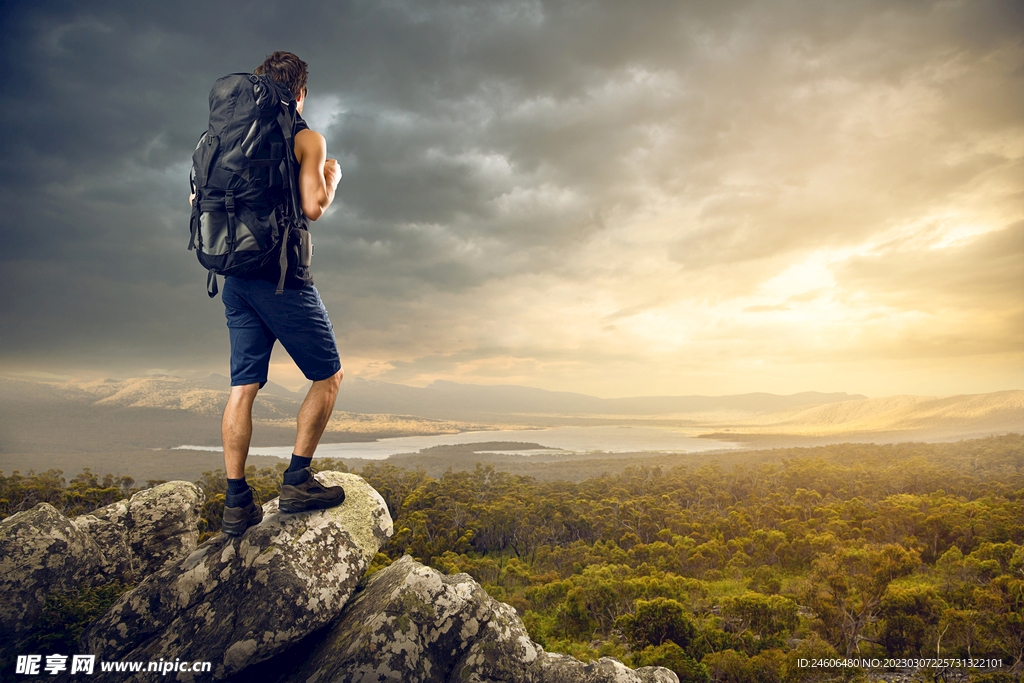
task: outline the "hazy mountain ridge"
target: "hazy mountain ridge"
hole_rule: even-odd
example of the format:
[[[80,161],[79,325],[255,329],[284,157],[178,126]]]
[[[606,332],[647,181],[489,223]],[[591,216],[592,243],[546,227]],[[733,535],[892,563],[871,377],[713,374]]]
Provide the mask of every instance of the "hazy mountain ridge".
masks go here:
[[[733,425],[736,432],[754,434],[787,434],[817,436],[847,433],[917,431],[929,431],[939,435],[968,434],[986,432],[1021,431],[1024,427],[1024,390],[1011,390],[984,394],[933,397],[905,395],[836,403],[786,411],[751,419]]]
[[[66,381],[35,381],[0,377],[0,453],[14,454],[87,452],[124,454],[167,449],[181,445],[220,446],[221,418],[231,388],[228,378],[216,374],[200,379],[160,376],[114,380]],[[490,425],[456,420],[426,418],[409,414],[355,412],[338,409],[327,426],[325,442],[368,441],[388,437],[443,434],[490,429]],[[289,445],[295,439],[295,419],[305,394],[269,383],[259,393],[253,405],[254,445]],[[8,458],[0,463],[0,470],[13,466]],[[24,457],[16,465],[25,468]]]
[[[473,402],[464,397],[490,393],[493,409],[498,395],[543,396],[542,390],[521,388],[525,391],[458,385],[420,388],[351,379],[346,381],[323,442],[370,441],[381,438],[484,430],[515,425],[551,426],[568,425],[642,425],[709,433],[725,441],[746,443],[753,448],[808,446],[853,442],[893,443],[915,441],[947,441],[1024,431],[1024,390],[946,397],[895,396],[875,399],[859,398],[793,407],[807,395],[774,396],[707,397],[706,411],[656,416],[611,416],[607,400],[570,394],[548,395],[546,408],[563,408],[555,415],[472,413],[459,407]],[[229,392],[229,379],[215,375],[200,379],[156,377],[84,382],[46,382],[0,377],[0,471],[61,469],[73,473],[90,466],[95,471],[128,473],[140,477],[179,477],[183,469],[197,473],[222,467],[222,454],[210,451],[169,451],[183,444],[217,448],[221,443],[221,413]],[[254,446],[289,446],[295,439],[295,416],[305,392],[267,384],[254,405]],[[567,416],[566,406],[588,404],[600,411],[581,418]],[[662,407],[674,409],[693,396],[675,402],[657,399]],[[252,456],[252,462],[273,465],[278,459]],[[526,473],[543,464],[530,459],[522,465]],[[457,401],[445,401],[445,395],[456,395]],[[474,461],[493,457],[480,454]]]
[[[714,397],[689,396],[610,399],[524,387],[467,385],[442,381],[422,388],[351,378],[343,383],[327,439],[341,441],[488,429],[497,424],[534,425],[639,423],[706,430],[725,438],[739,435],[846,438],[888,441],[896,439],[944,439],[1024,430],[1024,390],[1014,390],[984,394],[937,397],[897,396],[870,399],[856,394],[807,392],[785,396],[760,393]],[[230,389],[228,377],[212,375],[199,379],[159,376],[114,380],[47,382],[0,378],[0,452],[54,451],[64,447],[79,450],[102,450],[105,439],[124,448],[165,448],[182,444],[213,445],[219,443],[219,420]],[[258,426],[255,445],[280,445],[294,436],[294,419],[305,393],[268,383],[255,400],[253,417]]]
[[[412,387],[356,378],[344,381],[336,404],[337,408],[354,412],[403,413],[443,419],[504,420],[544,415],[612,417],[664,417],[702,419],[706,416],[728,414],[735,418],[775,412],[796,407],[866,399],[866,396],[837,393],[804,392],[786,396],[764,393],[756,393],[726,396],[661,396],[606,399],[572,392],[554,392],[536,388],[505,385],[474,385],[438,380],[424,388]]]
[[[788,409],[840,402],[866,400],[864,396],[839,393],[806,392],[785,396],[763,393],[728,396],[667,396],[606,399],[575,393],[505,385],[488,386],[439,381],[422,388],[354,378],[343,382],[336,404],[336,410],[353,413],[414,415],[434,419],[461,420],[500,416],[535,415],[656,416],[733,414],[737,416],[773,413]],[[198,380],[163,375],[121,380],[46,382],[0,378],[0,397],[19,400],[28,398],[73,401],[100,407],[123,408],[160,408],[193,412],[199,414],[220,414],[230,388],[228,378],[215,374]],[[277,419],[293,415],[293,405],[302,401],[305,390],[295,392],[269,382],[257,395],[253,416],[258,419]]]
[[[514,412],[541,413],[546,406],[557,412],[588,413],[615,415],[666,415],[721,411],[762,412],[780,410],[785,408],[866,399],[864,395],[851,395],[845,392],[828,393],[814,392],[802,392],[790,395],[779,395],[762,392],[720,396],[685,395],[681,396],[651,396],[608,399],[566,392],[550,392],[545,390],[505,385],[489,386],[469,385],[437,380],[427,388],[486,405],[504,402]]]
[[[123,408],[138,407],[173,409],[208,415],[219,415],[223,413],[226,398],[231,388],[226,384],[217,388],[211,388],[208,382],[169,377],[165,378],[139,378],[126,380],[112,393],[95,402],[95,406],[107,406]],[[295,415],[297,399],[281,397],[273,392],[261,392],[254,403],[253,419],[280,419]]]
[[[218,416],[222,414],[230,387],[227,378],[213,375],[200,380],[166,376],[158,376],[117,380],[107,379],[103,380],[52,382],[35,382],[0,377],[0,400],[19,401],[69,402],[99,408],[117,409],[138,408],[152,408],[184,411],[199,415]],[[254,402],[254,419],[280,419],[294,416],[302,396],[292,397],[287,389],[269,383]]]

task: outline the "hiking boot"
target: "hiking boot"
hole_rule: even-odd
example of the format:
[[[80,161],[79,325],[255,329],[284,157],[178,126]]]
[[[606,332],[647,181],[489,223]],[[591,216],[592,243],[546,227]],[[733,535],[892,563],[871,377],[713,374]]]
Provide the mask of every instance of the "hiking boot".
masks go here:
[[[282,512],[294,513],[308,510],[329,508],[341,504],[345,498],[345,492],[341,486],[327,486],[317,481],[313,475],[315,471],[310,466],[303,469],[285,473],[279,501],[279,507]]]
[[[257,504],[255,500],[251,500],[247,506],[231,507],[225,506],[222,521],[222,531],[227,534],[235,536],[240,535],[249,527],[260,523],[263,518],[263,511],[262,506]]]

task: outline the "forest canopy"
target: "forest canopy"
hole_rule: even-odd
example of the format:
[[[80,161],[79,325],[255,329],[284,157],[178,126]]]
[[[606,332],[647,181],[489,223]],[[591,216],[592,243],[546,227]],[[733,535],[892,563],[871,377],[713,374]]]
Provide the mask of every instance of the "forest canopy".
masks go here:
[[[855,679],[865,673],[855,669],[812,669],[798,665],[799,660],[843,657],[960,659],[981,661],[971,680],[1017,680],[1024,666],[1024,436],[1013,434],[946,444],[852,444],[751,453],[749,462],[664,468],[639,466],[581,481],[547,481],[502,471],[494,462],[464,470],[449,469],[437,477],[382,462],[367,465],[357,472],[382,494],[395,521],[395,535],[374,560],[371,573],[406,554],[447,573],[467,572],[496,598],[515,606],[538,644],[585,659],[612,655],[633,666],[656,664],[673,668],[683,681],[787,681]],[[0,513],[5,516],[45,501],[72,515],[131,494],[135,483],[112,475],[101,478],[87,471],[66,482],[60,471],[0,477]],[[197,483],[206,491],[203,537],[218,532],[225,484],[220,470],[206,473]],[[250,467],[246,477],[266,501],[277,495],[283,463],[275,469]],[[319,469],[345,469],[345,464],[318,458]]]

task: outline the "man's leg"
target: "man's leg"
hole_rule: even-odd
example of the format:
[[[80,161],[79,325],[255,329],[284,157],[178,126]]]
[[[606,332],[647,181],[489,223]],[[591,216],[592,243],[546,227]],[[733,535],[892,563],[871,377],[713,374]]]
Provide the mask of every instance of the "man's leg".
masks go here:
[[[316,448],[332,414],[339,387],[344,375],[343,369],[327,379],[313,382],[301,407],[298,415],[297,436],[293,454],[303,458],[312,458]]]
[[[267,380],[270,358],[277,338],[253,305],[253,297],[259,293],[254,282],[232,277],[225,277],[221,295],[229,332],[231,352],[230,364],[232,385],[222,421],[222,434],[227,482],[222,528],[225,533],[237,535],[261,521],[263,516],[262,507],[256,504],[244,474],[252,432],[252,409],[258,390]]]
[[[283,512],[300,512],[306,510],[332,507],[344,501],[345,493],[342,487],[325,485],[313,478],[310,464],[316,448],[333,411],[334,404],[343,375],[343,370],[339,369],[336,373],[327,379],[314,382],[307,394],[299,413],[297,438],[290,465],[284,474],[279,506]]]
[[[328,486],[316,480],[310,466],[312,457],[331,416],[343,373],[332,325],[316,288],[287,289],[280,295],[275,295],[272,284],[260,300],[259,310],[263,319],[305,376],[310,379],[317,378],[308,392],[298,415],[296,440],[291,461],[283,476],[279,507],[284,513],[331,507],[343,502],[345,494],[341,486]]]
[[[222,436],[226,471],[228,479],[240,479],[244,477],[245,465],[252,433],[252,420],[251,415],[253,403],[259,389],[259,383],[232,387],[222,421]]]
[[[227,490],[222,521],[222,530],[229,535],[239,535],[251,526],[259,523],[263,517],[262,508],[256,504],[244,478],[245,465],[252,433],[252,424],[251,413],[253,403],[259,389],[259,383],[232,386],[222,423],[222,436],[227,477]]]

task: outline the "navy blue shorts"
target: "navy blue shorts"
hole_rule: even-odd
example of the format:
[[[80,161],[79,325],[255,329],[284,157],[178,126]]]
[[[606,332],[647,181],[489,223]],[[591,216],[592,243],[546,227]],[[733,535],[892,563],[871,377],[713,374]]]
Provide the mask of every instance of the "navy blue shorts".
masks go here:
[[[275,284],[265,280],[248,280],[228,276],[224,281],[222,292],[231,344],[231,386],[238,386],[259,383],[261,388],[267,382],[270,358],[275,341],[279,341],[308,380],[317,381],[330,378],[342,368],[332,324],[315,286],[299,289],[287,289],[277,296]]]

